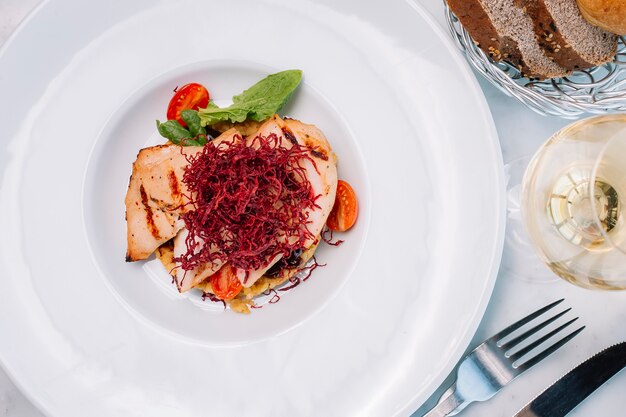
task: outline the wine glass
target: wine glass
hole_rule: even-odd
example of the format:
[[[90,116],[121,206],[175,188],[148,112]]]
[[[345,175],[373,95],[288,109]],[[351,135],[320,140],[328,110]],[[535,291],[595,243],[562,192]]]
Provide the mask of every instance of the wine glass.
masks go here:
[[[576,122],[562,129],[550,138],[538,151],[532,159],[522,180],[521,212],[523,221],[532,242],[549,268],[560,277],[581,287],[613,290],[626,289],[626,225],[625,221],[626,195],[626,115],[615,115],[597,116]]]
[[[523,177],[533,155],[526,155],[509,161],[504,165],[506,186],[506,229],[501,269],[505,274],[527,282],[544,284],[553,282],[559,279],[537,255],[534,245],[522,220],[521,194]]]

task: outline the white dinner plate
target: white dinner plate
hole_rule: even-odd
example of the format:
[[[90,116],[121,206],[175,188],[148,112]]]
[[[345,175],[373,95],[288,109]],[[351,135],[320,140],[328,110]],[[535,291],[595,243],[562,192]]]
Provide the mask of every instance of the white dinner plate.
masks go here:
[[[476,81],[441,29],[412,0],[387,2],[279,0],[90,2],[67,0],[44,2],[26,21],[0,52],[0,121],[3,127],[0,158],[0,336],[0,362],[31,400],[49,416],[286,416],[409,415],[431,394],[462,354],[477,327],[491,293],[499,263],[503,237],[503,177],[500,151],[491,116]],[[195,295],[181,296],[168,284],[165,272],[155,262],[125,263],[124,197],[132,163],[139,148],[159,141],[153,120],[163,119],[172,88],[190,81],[203,82],[221,105],[266,74],[290,67],[304,70],[304,82],[283,113],[316,125],[325,132],[339,158],[339,176],[353,184],[361,205],[359,220],[340,247],[323,246],[317,253],[321,267],[303,284],[248,316],[221,309]]]

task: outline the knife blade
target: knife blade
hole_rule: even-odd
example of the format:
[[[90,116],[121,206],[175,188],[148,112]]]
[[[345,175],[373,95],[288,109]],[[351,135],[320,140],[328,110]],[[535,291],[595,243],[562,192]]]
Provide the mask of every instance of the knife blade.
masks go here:
[[[579,365],[549,387],[512,417],[562,417],[566,415],[598,388],[626,366],[626,342],[621,342],[597,353]]]

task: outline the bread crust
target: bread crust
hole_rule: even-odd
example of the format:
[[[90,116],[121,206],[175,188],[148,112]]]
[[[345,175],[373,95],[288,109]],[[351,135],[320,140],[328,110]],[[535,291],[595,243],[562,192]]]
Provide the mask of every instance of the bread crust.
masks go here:
[[[569,71],[578,69],[591,67],[596,65],[585,60],[570,46],[558,29],[554,19],[543,0],[516,0],[516,3],[525,10],[532,19],[537,41],[550,59]]]
[[[449,7],[480,48],[493,59],[496,61],[505,61],[516,67],[526,76],[536,77],[540,74],[534,74],[524,61],[520,52],[516,41],[507,36],[500,36],[491,21],[488,15],[481,5],[478,0],[447,0]]]
[[[519,69],[523,75],[529,78],[542,79],[566,76],[576,70],[589,68],[605,63],[613,58],[617,44],[615,36],[586,22],[579,12],[574,0],[447,0],[449,7],[472,37],[476,44],[495,61],[506,61]],[[613,0],[622,4],[626,15],[626,0]],[[579,0],[605,3],[612,0]]]
[[[610,32],[620,35],[626,35],[626,0],[577,0],[579,8],[583,17],[592,24],[600,27]]]

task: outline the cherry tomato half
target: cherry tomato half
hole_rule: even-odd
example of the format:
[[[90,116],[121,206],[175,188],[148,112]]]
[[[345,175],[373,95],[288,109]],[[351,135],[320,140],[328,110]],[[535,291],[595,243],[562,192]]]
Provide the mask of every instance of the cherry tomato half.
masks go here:
[[[220,299],[225,300],[229,300],[234,298],[238,295],[242,288],[242,285],[236,274],[235,269],[228,264],[224,266],[217,272],[210,277],[209,281],[214,294]]]
[[[332,209],[327,220],[326,225],[330,230],[342,232],[351,228],[356,222],[358,214],[358,202],[353,188],[346,182],[342,180],[339,180],[337,186],[336,198]]]
[[[177,89],[168,106],[167,113],[167,120],[177,120],[182,126],[186,126],[186,124],[181,118],[181,113],[183,110],[190,109],[196,110],[199,108],[204,108],[208,105],[210,97],[206,88],[198,83],[189,83]]]

